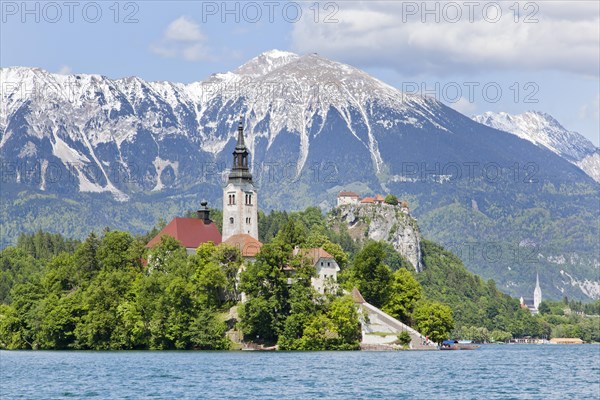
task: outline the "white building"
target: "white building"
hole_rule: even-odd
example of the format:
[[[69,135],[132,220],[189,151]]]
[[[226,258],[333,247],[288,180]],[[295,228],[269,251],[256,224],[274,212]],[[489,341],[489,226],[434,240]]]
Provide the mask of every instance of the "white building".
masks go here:
[[[338,194],[337,201],[337,206],[346,205],[354,205],[358,204],[360,199],[358,195],[355,192],[343,191]]]
[[[241,234],[245,234],[249,235],[253,238],[258,239],[258,204],[257,191],[252,180],[252,175],[249,170],[248,153],[244,140],[242,121],[240,116],[238,131],[237,143],[233,155],[233,166],[228,179],[228,183],[223,191],[223,215],[222,240],[225,241],[234,235]]]
[[[311,278],[311,283],[316,291],[322,294],[335,292],[337,289],[337,274],[340,270],[339,266],[332,255],[327,252],[322,248],[299,249],[295,248],[293,255],[301,254],[304,258],[308,259],[311,265],[315,267],[317,273],[316,277]]]

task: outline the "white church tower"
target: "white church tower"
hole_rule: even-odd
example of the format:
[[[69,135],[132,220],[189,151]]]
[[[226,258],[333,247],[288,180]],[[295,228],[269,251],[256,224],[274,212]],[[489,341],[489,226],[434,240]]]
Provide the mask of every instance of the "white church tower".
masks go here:
[[[541,304],[542,300],[542,294],[541,289],[539,283],[539,273],[536,273],[536,286],[534,290],[534,306],[536,310],[539,309],[539,305]]]
[[[223,216],[222,239],[224,241],[236,234],[247,234],[258,240],[258,203],[257,192],[252,180],[252,175],[249,170],[248,153],[244,141],[242,118],[240,117],[238,132],[237,143],[233,155],[233,166],[230,172],[227,185],[224,189],[223,194]]]

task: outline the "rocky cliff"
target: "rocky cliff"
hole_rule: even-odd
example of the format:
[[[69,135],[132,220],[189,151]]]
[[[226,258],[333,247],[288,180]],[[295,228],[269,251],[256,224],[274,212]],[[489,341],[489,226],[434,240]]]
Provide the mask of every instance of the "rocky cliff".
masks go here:
[[[422,269],[420,244],[421,237],[416,220],[411,216],[408,208],[399,205],[371,204],[343,205],[333,210],[331,222],[334,226],[346,225],[351,236],[356,240],[370,239],[377,241],[384,241],[394,246],[396,250],[408,260],[419,273]]]

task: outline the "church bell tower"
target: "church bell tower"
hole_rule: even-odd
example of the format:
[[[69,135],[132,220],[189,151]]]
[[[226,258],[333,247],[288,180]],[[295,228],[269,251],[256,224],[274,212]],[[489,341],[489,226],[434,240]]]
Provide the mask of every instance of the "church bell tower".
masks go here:
[[[224,189],[223,194],[223,216],[222,239],[224,241],[230,237],[237,234],[247,234],[258,240],[258,205],[257,192],[252,179],[252,175],[249,170],[248,153],[244,140],[244,135],[241,115],[238,127],[237,141],[235,149],[233,153],[233,165],[229,175],[227,184]]]

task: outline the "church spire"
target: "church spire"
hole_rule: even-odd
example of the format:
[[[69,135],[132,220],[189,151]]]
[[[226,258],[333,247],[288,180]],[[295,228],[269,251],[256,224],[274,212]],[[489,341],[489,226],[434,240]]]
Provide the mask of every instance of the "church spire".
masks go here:
[[[243,129],[242,116],[240,115],[238,127],[238,135],[237,139],[236,150],[240,149],[241,150],[245,149],[245,144],[244,140]]]
[[[244,139],[242,117],[241,114],[238,126],[238,131],[236,147],[233,153],[233,166],[229,176],[229,182],[252,182],[252,175],[249,171],[248,154]]]
[[[534,290],[534,306],[537,311],[538,308],[542,301],[542,295],[541,288],[539,282],[539,273],[536,272],[536,286]]]

